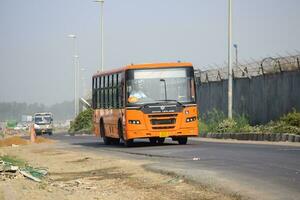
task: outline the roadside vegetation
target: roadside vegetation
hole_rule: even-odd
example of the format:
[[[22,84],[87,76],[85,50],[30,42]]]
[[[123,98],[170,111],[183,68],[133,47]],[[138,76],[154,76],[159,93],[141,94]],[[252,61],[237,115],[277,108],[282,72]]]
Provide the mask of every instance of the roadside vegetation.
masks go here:
[[[246,115],[234,115],[232,119],[228,119],[224,113],[215,109],[214,109],[208,113],[200,118],[199,128],[201,133],[291,133],[300,135],[300,112],[298,112],[294,109],[289,113],[281,117],[275,121],[271,121],[267,124],[263,125],[251,126],[248,119]]]
[[[91,109],[86,109],[86,110],[81,112],[75,119],[76,120],[72,121],[70,127],[69,132],[71,135],[74,134],[78,134],[82,133],[89,134],[91,133],[92,125],[93,110]]]
[[[21,167],[26,167],[27,165],[27,163],[23,160],[14,156],[6,155],[2,155],[4,156],[0,156],[0,160],[1,162],[10,163],[8,164],[16,166]]]

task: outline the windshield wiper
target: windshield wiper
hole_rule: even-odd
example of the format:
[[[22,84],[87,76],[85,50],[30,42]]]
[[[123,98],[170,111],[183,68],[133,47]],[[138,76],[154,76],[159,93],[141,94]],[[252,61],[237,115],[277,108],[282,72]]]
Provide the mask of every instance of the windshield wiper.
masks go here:
[[[182,106],[184,106],[182,103],[176,100],[168,99],[164,99],[162,100],[154,100],[157,101],[172,102],[175,102]]]

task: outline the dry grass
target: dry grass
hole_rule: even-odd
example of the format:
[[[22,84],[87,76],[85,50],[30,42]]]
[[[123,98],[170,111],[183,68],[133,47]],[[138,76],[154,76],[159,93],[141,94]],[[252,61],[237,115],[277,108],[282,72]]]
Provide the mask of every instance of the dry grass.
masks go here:
[[[29,141],[21,138],[22,137],[16,136],[12,136],[14,137],[11,137],[0,140],[0,147],[2,147],[11,146],[12,144],[19,145],[26,145],[30,142]]]
[[[22,138],[18,136],[13,136],[11,137],[10,137],[0,140],[0,147],[4,147],[11,146],[14,144],[15,145],[25,145],[30,144],[30,141]],[[39,144],[42,143],[54,143],[54,141],[43,137],[37,137],[35,143]]]

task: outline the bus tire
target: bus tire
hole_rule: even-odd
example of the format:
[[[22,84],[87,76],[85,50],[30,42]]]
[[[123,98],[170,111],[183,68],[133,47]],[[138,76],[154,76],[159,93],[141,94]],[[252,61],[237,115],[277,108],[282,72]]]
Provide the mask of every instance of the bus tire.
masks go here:
[[[160,145],[164,143],[165,139],[166,138],[157,138],[157,143]]]
[[[111,139],[110,138],[105,136],[105,130],[103,121],[101,121],[100,124],[100,130],[101,136],[103,139],[104,144],[106,145],[110,145],[111,143]]]
[[[157,142],[157,138],[155,137],[151,137],[149,138],[150,144],[155,145]]]
[[[186,137],[180,137],[178,138],[178,142],[180,145],[184,145],[188,143],[187,142],[188,138]]]
[[[47,133],[49,134],[47,135],[51,136],[52,135],[52,131],[51,131]]]
[[[133,143],[133,139],[129,139],[127,140],[122,140],[124,141],[124,145],[127,147],[132,147],[134,142]]]
[[[111,143],[115,145],[118,145],[120,143],[120,139],[118,138],[111,138]]]

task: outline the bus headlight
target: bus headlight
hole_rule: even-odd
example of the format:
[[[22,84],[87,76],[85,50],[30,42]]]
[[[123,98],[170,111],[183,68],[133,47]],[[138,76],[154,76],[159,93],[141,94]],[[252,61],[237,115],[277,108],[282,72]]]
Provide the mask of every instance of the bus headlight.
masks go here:
[[[129,124],[141,124],[139,120],[129,120],[129,122],[128,120]]]
[[[35,124],[34,123],[34,128],[37,129],[41,128],[40,127],[39,125]]]
[[[189,117],[191,118],[186,118],[186,122],[191,122],[196,121],[197,118],[195,117]]]

